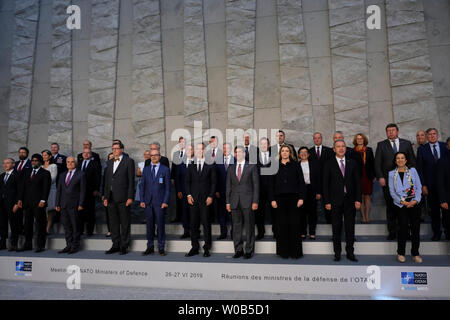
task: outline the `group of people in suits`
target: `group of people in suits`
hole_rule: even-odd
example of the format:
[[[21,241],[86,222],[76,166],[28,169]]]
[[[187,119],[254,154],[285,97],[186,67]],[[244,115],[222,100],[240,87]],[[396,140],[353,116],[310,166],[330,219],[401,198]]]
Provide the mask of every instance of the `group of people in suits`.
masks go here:
[[[11,228],[10,250],[30,250],[32,245],[34,219],[37,224],[37,253],[45,249],[47,212],[53,182],[55,186],[54,210],[60,213],[65,230],[67,245],[61,252],[76,253],[80,247],[80,237],[86,224],[87,235],[92,235],[95,223],[95,200],[100,194],[107,213],[107,222],[113,246],[105,253],[127,254],[130,244],[131,206],[135,198],[139,199],[140,207],[144,209],[147,227],[147,248],[142,254],[147,255],[155,253],[154,240],[157,226],[158,253],[165,256],[165,212],[169,204],[171,184],[175,185],[177,204],[184,231],[182,238],[191,238],[191,248],[186,257],[199,254],[200,225],[203,232],[203,257],[211,256],[212,241],[211,222],[216,209],[220,225],[220,240],[227,238],[230,224],[235,251],[234,258],[252,258],[256,240],[264,238],[266,215],[270,213],[277,254],[283,258],[299,258],[303,255],[302,242],[309,233],[309,239],[315,240],[318,214],[323,213],[327,222],[332,224],[334,260],[341,260],[341,232],[345,229],[346,255],[350,261],[358,261],[354,253],[356,211],[361,210],[361,223],[370,223],[370,202],[374,182],[378,179],[385,197],[388,235],[389,240],[398,239],[398,261],[405,262],[405,242],[411,238],[413,260],[420,263],[420,213],[426,196],[431,212],[433,241],[440,241],[443,226],[446,239],[450,239],[450,223],[448,207],[450,186],[449,151],[445,143],[438,141],[438,131],[432,127],[424,133],[428,143],[424,142],[422,132],[416,156],[410,141],[400,138],[397,124],[387,124],[386,129],[387,139],[379,142],[375,154],[368,144],[368,138],[361,132],[353,137],[353,148],[346,145],[342,131],[336,131],[333,136],[333,147],[323,146],[321,133],[317,132],[313,135],[314,147],[296,149],[285,141],[285,133],[279,129],[277,144],[271,145],[267,138],[260,138],[258,146],[252,145],[248,134],[244,134],[244,144],[232,148],[231,144],[225,142],[219,149],[217,137],[211,137],[208,147],[203,143],[186,145],[183,138],[179,138],[179,150],[172,155],[172,168],[167,157],[161,155],[159,142],[152,143],[145,161],[138,166],[139,185],[135,195],[135,162],[124,151],[124,146],[120,140],[113,140],[112,150],[102,175],[99,155],[91,151],[92,144],[88,141],[83,144],[84,150],[77,158],[60,156],[57,144],[52,145],[51,151],[33,155],[30,162],[27,148],[19,149],[19,162],[6,158],[3,164],[5,172],[1,177],[0,249],[6,247],[8,220]],[[24,248],[17,249],[18,235],[24,233],[26,238]],[[52,179],[50,167],[54,161],[57,167],[57,179]]]

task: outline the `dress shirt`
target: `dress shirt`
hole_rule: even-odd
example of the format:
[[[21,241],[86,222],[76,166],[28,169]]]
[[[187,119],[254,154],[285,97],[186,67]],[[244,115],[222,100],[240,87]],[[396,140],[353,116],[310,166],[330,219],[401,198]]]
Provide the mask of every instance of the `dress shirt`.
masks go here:
[[[436,149],[438,157],[439,160],[441,158],[440,149],[439,142],[437,142],[433,144],[431,143],[429,143],[429,144],[431,151],[431,152],[434,157],[434,147],[432,146],[436,145]]]
[[[304,161],[301,161],[301,165],[304,178],[305,184],[310,184],[310,172],[309,163],[308,161],[302,162]]]
[[[260,157],[260,159],[262,164],[265,165],[270,162],[269,152],[267,151],[261,151],[260,154],[261,159]]]
[[[237,162],[236,165],[236,176],[238,176],[238,170],[240,164],[241,166],[241,177],[242,177],[244,169],[245,161],[244,159],[242,162]]]
[[[7,180],[4,180],[5,185],[6,183],[14,170],[14,169],[9,170],[11,171],[6,171],[5,173],[5,177],[3,177]],[[7,179],[5,178],[8,177]]]
[[[115,161],[115,158],[113,158],[113,172],[114,174],[116,170],[120,163],[123,158],[123,156],[122,154],[119,158],[119,161]]]
[[[155,167],[155,175],[154,175],[156,178],[159,169],[160,167],[160,163],[159,161],[156,165],[152,163],[150,165],[150,170],[154,169],[153,168],[154,165]]]
[[[391,143],[392,148],[394,148],[393,144],[395,143],[396,145],[397,152],[400,151],[399,148],[400,147],[399,144],[399,140],[398,138],[394,140],[392,140],[394,141],[390,140],[390,145]]]

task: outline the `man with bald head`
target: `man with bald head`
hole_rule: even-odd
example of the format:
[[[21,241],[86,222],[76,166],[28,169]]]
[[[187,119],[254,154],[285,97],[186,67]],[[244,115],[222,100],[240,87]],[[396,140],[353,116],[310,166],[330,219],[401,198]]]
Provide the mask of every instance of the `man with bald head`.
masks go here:
[[[88,140],[84,140],[83,143],[83,152],[78,154],[77,157],[77,163],[80,164],[83,160],[83,153],[85,149],[86,149],[90,150],[92,154],[92,158],[97,164],[97,165],[101,167],[101,163],[100,159],[99,154],[92,151],[92,142]]]
[[[61,178],[58,182],[56,200],[55,204],[57,212],[61,212],[61,220],[64,226],[65,231],[66,247],[58,252],[72,254],[78,252],[80,245],[80,238],[81,212],[82,212],[85,199],[86,181],[85,175],[81,170],[77,169],[77,161],[74,156],[69,156],[66,160],[67,171],[62,174]]]
[[[419,147],[427,143],[427,136],[425,131],[423,130],[418,130],[416,134],[416,143],[413,144],[413,150],[416,156],[417,156],[417,152]]]

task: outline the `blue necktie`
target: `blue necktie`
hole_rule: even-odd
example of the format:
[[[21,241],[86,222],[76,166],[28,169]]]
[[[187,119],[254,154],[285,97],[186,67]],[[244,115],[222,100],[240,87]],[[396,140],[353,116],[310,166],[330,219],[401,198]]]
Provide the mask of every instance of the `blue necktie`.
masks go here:
[[[155,179],[155,175],[156,169],[155,171],[156,165],[152,165],[152,177],[154,181]]]
[[[437,162],[439,158],[438,155],[436,148],[436,144],[434,144],[433,147],[433,155],[435,159],[436,163]]]
[[[393,142],[393,149],[394,153],[397,153],[398,152],[395,140]]]

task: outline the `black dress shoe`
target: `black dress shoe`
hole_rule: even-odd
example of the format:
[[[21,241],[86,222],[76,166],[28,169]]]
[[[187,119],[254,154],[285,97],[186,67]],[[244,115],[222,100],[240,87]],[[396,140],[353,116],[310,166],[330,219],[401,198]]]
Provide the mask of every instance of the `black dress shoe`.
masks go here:
[[[159,255],[162,256],[166,256],[166,253],[164,249],[160,249],[162,250],[159,250]]]
[[[67,253],[70,254],[74,254],[78,252],[80,250],[76,248],[71,248],[69,252]]]
[[[119,254],[120,255],[124,255],[128,253],[127,250],[127,248],[121,248]]]
[[[147,248],[143,253],[142,251],[142,256],[144,256],[149,255],[154,253],[154,248]]]
[[[396,238],[397,237],[393,234],[389,234],[386,239],[389,240],[395,240]]]
[[[45,248],[38,247],[37,249],[36,247],[35,253],[39,253],[45,251]]]
[[[341,260],[341,256],[335,256],[334,259],[334,261],[340,261]]]
[[[16,251],[18,250],[17,246],[14,246],[12,244],[8,250],[9,252]]]
[[[205,250],[203,256],[206,257],[210,257],[211,255],[209,251],[210,250]]]
[[[181,238],[179,239],[183,239],[190,238],[190,234],[189,233],[185,233],[179,237]]]
[[[235,253],[233,257],[234,258],[239,258],[243,256],[244,256],[244,252],[243,251],[239,251]]]
[[[67,253],[71,250],[71,248],[67,247],[66,247],[65,248],[57,252],[60,254]]]
[[[222,240],[227,238],[227,237],[226,233],[225,235],[220,235],[218,238],[217,236],[217,240]]]
[[[200,254],[199,253],[199,251],[194,249],[192,249],[187,253],[186,252],[185,257],[190,257],[196,255]]]
[[[18,249],[17,252],[31,251],[32,249],[32,247],[30,246],[25,246],[23,247]]]
[[[120,249],[116,247],[110,247],[112,248],[107,251],[105,251],[105,254],[112,254],[120,251]]]
[[[244,259],[248,259],[252,258],[253,254],[249,253],[245,253],[244,255]]]
[[[351,254],[353,255],[348,255],[346,256],[348,260],[355,262],[358,262],[358,259],[356,259],[355,255]]]

